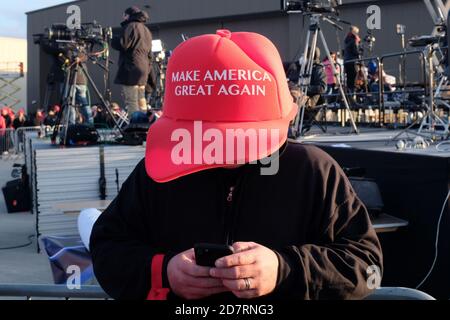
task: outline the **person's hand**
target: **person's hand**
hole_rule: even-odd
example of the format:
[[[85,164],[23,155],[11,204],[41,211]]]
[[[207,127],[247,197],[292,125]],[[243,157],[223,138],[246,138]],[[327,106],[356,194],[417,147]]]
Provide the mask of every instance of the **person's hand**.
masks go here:
[[[274,251],[261,245],[251,242],[238,242],[233,245],[235,254],[216,260],[216,268],[212,268],[210,273],[212,277],[222,280],[224,286],[234,293],[234,295],[240,298],[249,299],[255,298],[267,295],[273,292],[276,286],[279,263],[278,258]]]
[[[300,89],[296,88],[297,89],[291,89],[290,92],[292,96],[295,100],[299,99],[302,95],[302,93]]]
[[[193,248],[174,257],[169,261],[167,269],[167,275],[171,289],[177,295],[182,298],[189,300],[201,299],[216,294],[228,291],[228,289],[224,287],[221,280],[210,277],[210,268],[206,267],[198,266],[195,261],[195,254]]]

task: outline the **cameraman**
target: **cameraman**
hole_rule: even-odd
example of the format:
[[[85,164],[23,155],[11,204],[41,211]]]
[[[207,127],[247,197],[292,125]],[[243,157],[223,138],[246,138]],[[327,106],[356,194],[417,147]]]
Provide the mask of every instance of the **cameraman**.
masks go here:
[[[115,83],[122,86],[122,94],[130,120],[135,112],[147,112],[147,103],[145,97],[145,89],[149,77],[151,64],[152,34],[145,24],[149,18],[148,14],[137,7],[130,7],[125,12],[123,18],[121,34],[113,38],[112,47],[120,52],[119,64],[119,68]]]
[[[360,46],[361,40],[359,36],[359,28],[355,26],[351,26],[350,31],[347,35],[345,39],[344,60],[344,67],[345,73],[347,77],[347,86],[350,93],[355,93],[355,83],[357,75],[356,60],[360,59],[361,46]]]
[[[312,108],[316,106],[320,103],[322,99],[322,95],[326,93],[327,87],[327,77],[324,66],[321,62],[321,53],[319,48],[317,47],[314,54],[313,68],[311,74],[311,80],[307,91],[309,99],[308,98],[307,108]],[[299,80],[301,68],[300,60],[296,62],[291,64],[287,72],[287,77],[289,81],[289,86],[291,89],[291,91],[300,90],[298,87]],[[310,51],[308,48],[308,52]]]
[[[323,103],[323,96],[327,90],[327,76],[323,65],[320,58],[320,49],[316,47],[314,54],[313,66],[310,81],[307,92],[307,97],[302,96],[302,92],[299,84],[298,86],[301,69],[301,62],[299,61],[291,64],[287,72],[288,83],[290,90],[295,102],[300,106],[304,105],[305,109],[302,133],[305,133],[311,129],[314,120],[317,114],[317,109],[315,107]],[[310,47],[308,50],[308,56],[310,53]]]
[[[77,61],[86,68],[87,56],[86,54],[76,54],[76,49],[73,45],[65,43],[59,43],[53,40],[46,40],[42,45],[43,50],[52,57],[53,64],[48,79],[48,83],[56,86],[61,95],[65,94],[64,90],[69,90],[69,88],[64,88],[65,80],[67,74],[65,70],[66,66],[66,60],[73,61]],[[75,91],[76,103],[80,106],[79,110],[85,123],[93,124],[93,118],[87,95],[88,90],[86,76],[84,75],[80,69],[73,83],[69,85],[75,85]],[[75,110],[71,109],[69,118],[70,124],[76,124],[76,114]]]

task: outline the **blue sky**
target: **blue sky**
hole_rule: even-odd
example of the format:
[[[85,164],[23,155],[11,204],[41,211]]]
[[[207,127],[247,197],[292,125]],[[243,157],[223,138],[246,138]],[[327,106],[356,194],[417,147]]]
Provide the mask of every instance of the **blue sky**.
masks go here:
[[[69,0],[0,0],[0,36],[26,38],[26,17],[25,12],[31,11],[63,3],[70,2]]]

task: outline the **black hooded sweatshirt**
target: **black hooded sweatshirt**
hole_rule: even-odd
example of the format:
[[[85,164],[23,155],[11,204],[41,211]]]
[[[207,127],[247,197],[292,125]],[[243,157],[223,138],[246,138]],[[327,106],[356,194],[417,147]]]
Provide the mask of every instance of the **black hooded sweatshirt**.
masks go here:
[[[352,60],[356,60],[359,59],[360,54],[359,50],[359,46],[357,41],[357,37],[352,33],[349,33],[346,37],[344,41],[345,42],[344,57],[344,62]]]
[[[183,177],[168,183],[160,184],[147,177],[144,160],[139,164],[123,186],[118,196],[98,220],[93,229],[90,245],[95,275],[105,291],[114,299],[145,299],[151,288],[151,264],[154,254],[165,254],[163,269],[163,285],[169,288],[166,272],[167,264],[173,256],[192,248],[198,243],[230,244],[238,241],[255,242],[274,250],[279,259],[279,265],[277,286],[273,293],[262,299],[359,299],[369,294],[367,267],[375,265],[382,269],[382,254],[379,241],[370,221],[366,209],[357,197],[348,180],[337,163],[316,147],[289,143],[280,156],[280,167],[277,175],[267,176],[261,175],[260,166],[250,164],[234,170],[222,169],[208,170]],[[225,293],[206,300],[232,301],[237,298],[231,293]],[[228,199],[231,187],[235,187],[231,203]],[[181,299],[171,292],[168,299]]]
[[[113,38],[112,47],[120,52],[119,63],[119,68],[115,82],[116,84],[130,86],[146,86],[150,72],[150,64],[152,45],[152,34],[145,24],[148,20],[148,14],[142,11],[132,15],[128,20],[122,23],[122,29],[121,33]]]

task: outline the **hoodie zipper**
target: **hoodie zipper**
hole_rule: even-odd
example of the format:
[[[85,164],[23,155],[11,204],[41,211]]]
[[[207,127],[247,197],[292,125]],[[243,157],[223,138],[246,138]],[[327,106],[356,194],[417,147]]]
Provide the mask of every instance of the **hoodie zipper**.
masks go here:
[[[234,192],[235,188],[234,186],[233,186],[229,188],[229,194],[228,192],[227,202],[231,204],[228,205],[231,205],[233,201]]]
[[[232,234],[233,222],[234,218],[233,209],[233,203],[236,186],[231,186],[229,188],[226,200],[227,200],[226,207],[225,223],[226,235],[226,244],[231,246],[233,243]]]
[[[237,204],[236,206],[236,201],[239,201],[237,192],[244,182],[243,183],[245,172],[242,167],[237,176],[233,185],[228,185],[224,191],[228,193],[226,195],[224,225],[225,227],[225,236],[226,244],[232,246],[235,240],[234,237],[234,231],[236,220],[238,214],[239,208]]]

